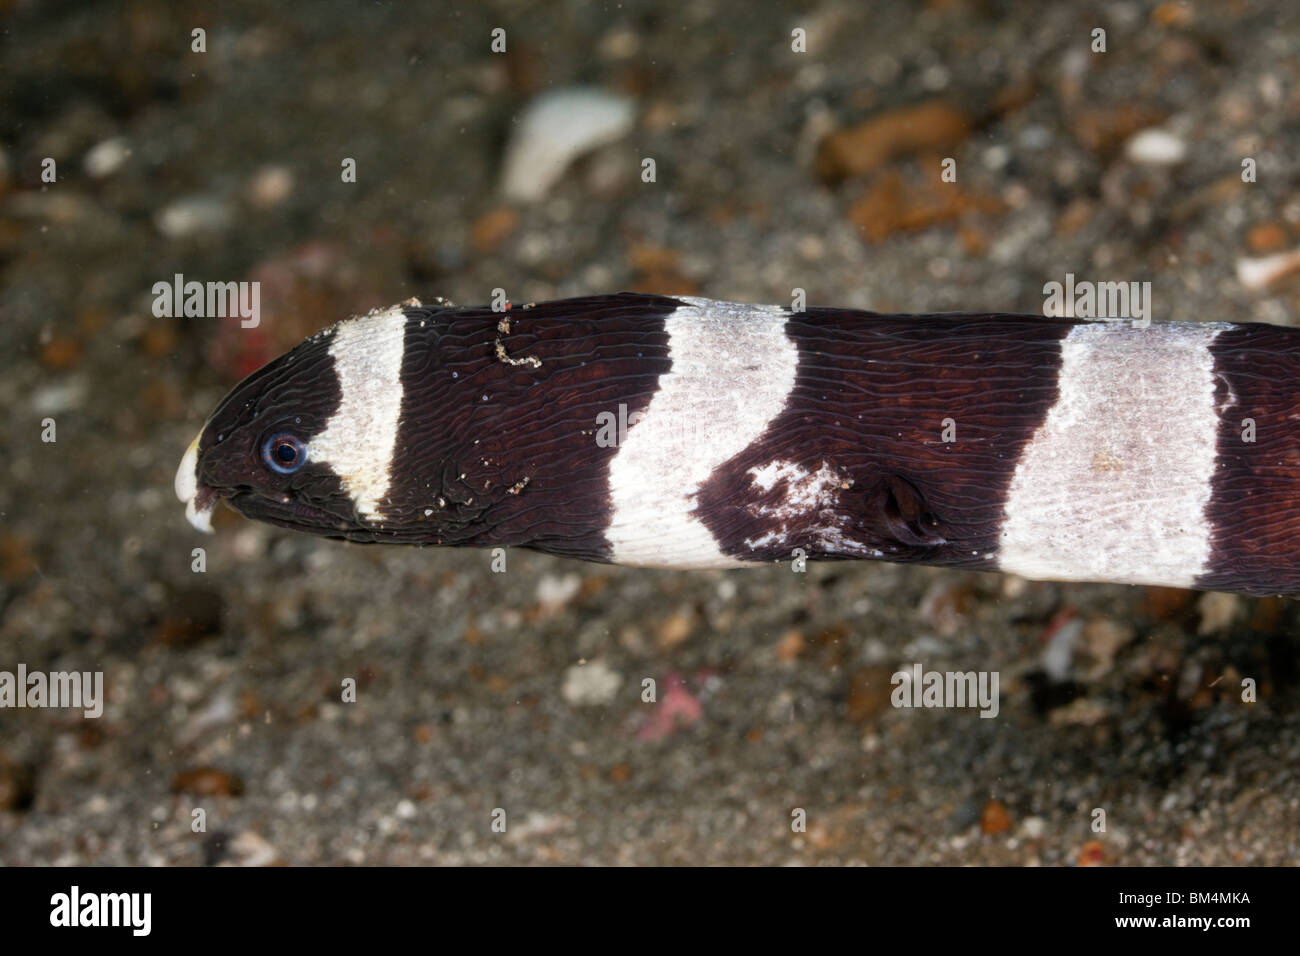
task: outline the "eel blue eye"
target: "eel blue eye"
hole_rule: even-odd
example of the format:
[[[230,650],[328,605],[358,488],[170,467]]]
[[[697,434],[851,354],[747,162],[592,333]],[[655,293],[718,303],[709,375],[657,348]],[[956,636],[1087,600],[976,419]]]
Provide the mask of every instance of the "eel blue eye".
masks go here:
[[[262,453],[264,462],[275,471],[282,474],[289,474],[295,472],[305,463],[307,456],[307,448],[298,438],[285,432],[271,436],[264,442]]]

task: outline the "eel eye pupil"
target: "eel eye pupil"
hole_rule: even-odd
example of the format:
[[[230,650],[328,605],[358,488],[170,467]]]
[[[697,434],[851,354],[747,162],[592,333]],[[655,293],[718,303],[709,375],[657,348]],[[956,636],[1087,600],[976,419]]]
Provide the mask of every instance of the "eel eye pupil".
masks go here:
[[[283,474],[289,474],[299,469],[306,460],[306,447],[297,437],[287,434],[277,434],[268,438],[263,448],[263,458],[272,469]]]

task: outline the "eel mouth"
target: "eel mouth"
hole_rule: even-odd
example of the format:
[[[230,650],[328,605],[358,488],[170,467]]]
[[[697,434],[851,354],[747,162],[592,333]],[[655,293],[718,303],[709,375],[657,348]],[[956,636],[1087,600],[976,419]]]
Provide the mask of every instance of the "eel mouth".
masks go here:
[[[223,494],[229,507],[246,517],[294,530],[320,533],[343,532],[352,526],[338,515],[289,495],[266,495],[246,490],[236,490]]]
[[[182,459],[174,480],[174,488],[178,499],[186,504],[186,516],[192,526],[205,533],[213,533],[211,521],[219,496],[217,490],[200,483],[198,476],[198,454],[199,444],[202,432],[191,443]]]

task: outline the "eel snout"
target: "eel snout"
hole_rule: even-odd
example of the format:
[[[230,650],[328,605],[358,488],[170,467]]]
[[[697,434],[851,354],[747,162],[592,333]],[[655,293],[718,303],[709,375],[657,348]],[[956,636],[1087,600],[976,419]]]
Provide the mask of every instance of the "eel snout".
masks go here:
[[[174,480],[174,488],[178,498],[186,505],[186,517],[195,528],[206,533],[212,533],[211,517],[219,496],[216,490],[201,483],[198,476],[200,433],[190,444],[182,459]]]

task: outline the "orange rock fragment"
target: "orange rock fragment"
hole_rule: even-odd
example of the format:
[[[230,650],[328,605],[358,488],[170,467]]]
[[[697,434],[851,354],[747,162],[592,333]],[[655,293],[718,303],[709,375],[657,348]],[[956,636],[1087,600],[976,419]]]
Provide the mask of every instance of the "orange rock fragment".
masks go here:
[[[962,111],[942,100],[930,100],[911,106],[885,111],[858,125],[833,132],[822,140],[815,159],[815,172],[823,181],[836,182],[849,177],[863,175],[899,157],[923,151],[947,151],[959,146],[971,133],[971,122]]]

